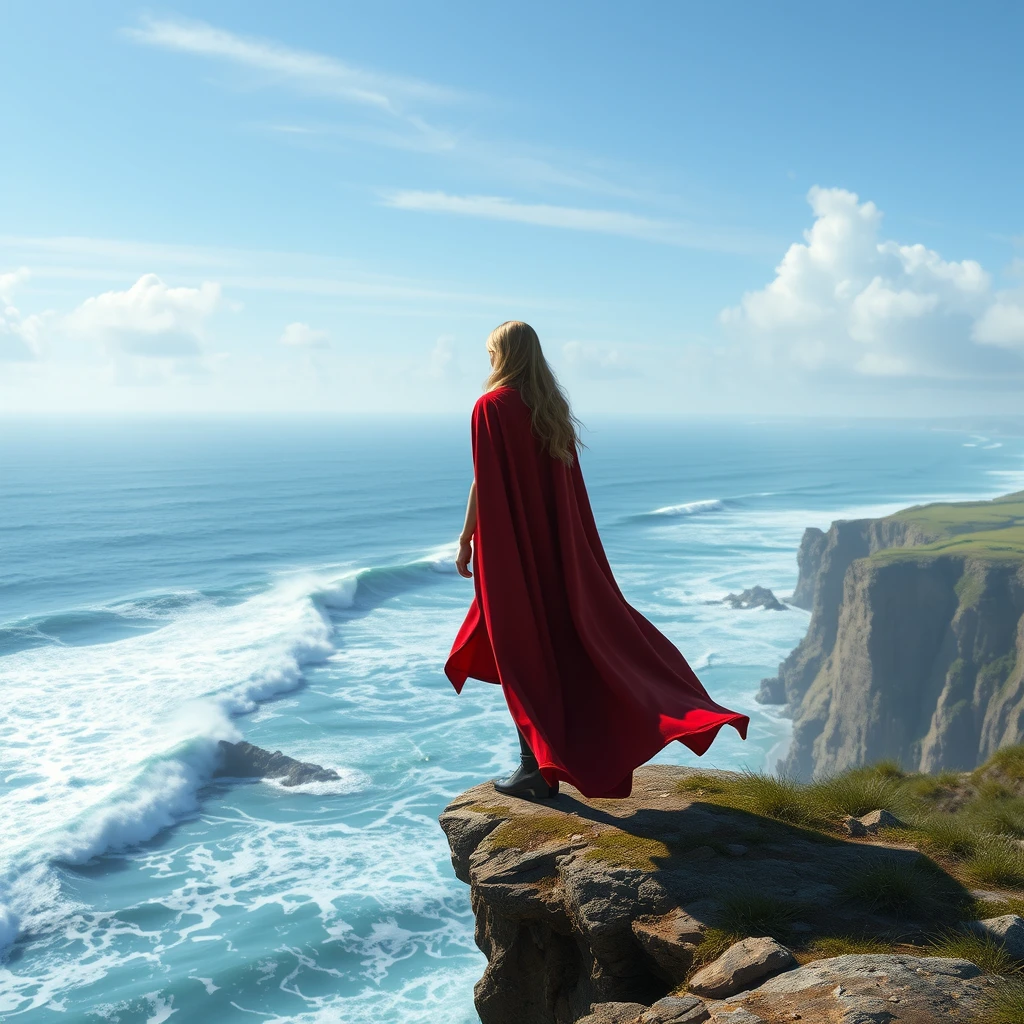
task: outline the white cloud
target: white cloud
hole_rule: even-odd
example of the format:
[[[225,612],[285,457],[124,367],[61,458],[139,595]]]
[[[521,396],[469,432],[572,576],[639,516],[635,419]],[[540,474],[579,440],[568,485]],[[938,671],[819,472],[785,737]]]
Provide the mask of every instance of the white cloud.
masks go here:
[[[0,274],[0,302],[8,306],[13,304],[13,297],[15,289],[30,277],[30,270],[26,267],[20,267],[14,271]]]
[[[377,73],[354,67],[326,54],[290,48],[271,41],[243,37],[200,21],[147,18],[140,28],[124,28],[124,34],[137,43],[226,61],[262,71],[277,80],[306,92],[397,114],[403,104],[414,102],[451,103],[460,97],[455,91],[420,80]]]
[[[218,283],[205,282],[199,288],[169,287],[156,274],[146,274],[126,291],[109,291],[88,299],[64,319],[63,327],[72,335],[102,342],[109,347],[134,356],[175,359],[196,357],[202,354],[202,342],[205,322],[221,304],[221,289]]]
[[[1024,311],[993,293],[991,277],[975,260],[949,261],[921,244],[905,245],[881,238],[882,213],[872,202],[862,202],[851,191],[815,187],[807,195],[816,219],[802,241],[791,244],[766,288],[745,294],[739,305],[721,312],[721,322],[753,345],[755,353],[768,361],[794,364],[805,370],[838,370],[867,376],[975,379],[1024,371],[1024,364],[992,347],[1024,344]]]
[[[1014,302],[1007,293],[990,306],[972,328],[972,336],[975,342],[1009,348],[1017,348],[1024,349],[1024,294]]]
[[[305,348],[324,348],[329,347],[329,336],[327,331],[311,328],[308,324],[301,322],[295,322],[287,325],[279,339],[280,343],[287,346]]]
[[[34,314],[25,317],[13,303],[14,291],[31,276],[27,267],[21,267],[14,271],[0,274],[0,362],[18,362],[34,360],[41,356],[46,328],[52,317],[52,313]]]
[[[616,379],[626,377],[639,376],[639,372],[615,347],[571,340],[562,346],[562,354],[569,371],[577,375],[594,379]]]
[[[711,250],[746,252],[752,248],[750,239],[725,231],[700,228],[679,222],[663,220],[625,212],[544,204],[525,204],[506,197],[475,195],[459,196],[437,191],[400,190],[383,196],[384,205],[398,209],[463,216],[633,238],[661,244]]]

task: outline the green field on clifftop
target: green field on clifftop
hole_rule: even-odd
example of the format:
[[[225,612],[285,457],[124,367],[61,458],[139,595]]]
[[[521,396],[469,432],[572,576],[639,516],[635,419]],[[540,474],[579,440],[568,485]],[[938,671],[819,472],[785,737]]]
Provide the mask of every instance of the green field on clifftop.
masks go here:
[[[903,522],[926,538],[926,542],[912,547],[890,548],[876,553],[872,559],[887,560],[918,558],[924,555],[944,555],[1017,561],[1024,558],[1024,491],[992,500],[957,503],[939,503],[909,508],[886,518],[888,522]]]

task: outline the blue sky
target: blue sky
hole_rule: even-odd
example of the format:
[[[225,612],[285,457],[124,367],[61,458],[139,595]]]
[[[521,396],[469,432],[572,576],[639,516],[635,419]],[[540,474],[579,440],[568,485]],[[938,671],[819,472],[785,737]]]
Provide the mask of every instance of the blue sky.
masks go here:
[[[522,3],[512,4],[180,3],[167,7],[7,0],[0,40],[4,156],[0,163],[0,412],[456,412],[471,403],[487,370],[483,341],[491,327],[509,317],[530,320],[581,413],[952,413],[1018,411],[1024,375],[1023,7],[1016,3]]]

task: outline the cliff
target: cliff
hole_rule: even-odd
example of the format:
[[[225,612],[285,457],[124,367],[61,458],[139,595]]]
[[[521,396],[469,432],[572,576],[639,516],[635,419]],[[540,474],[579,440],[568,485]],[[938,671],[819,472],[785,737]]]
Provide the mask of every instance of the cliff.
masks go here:
[[[781,768],[801,778],[891,758],[908,769],[930,771],[972,769],[1000,747],[1024,740],[1024,492],[993,501],[919,506],[882,519],[835,522],[827,532],[807,529],[798,556],[800,577],[791,602],[812,610],[807,636],[781,665],[778,676],[763,682],[759,700],[787,704],[794,721],[793,741]]]
[[[975,822],[995,798],[982,779],[963,779],[955,794],[888,769],[844,775],[842,787],[820,783],[807,787],[758,776],[649,765],[637,772],[633,795],[627,800],[586,800],[568,786],[556,800],[536,803],[503,797],[487,782],[456,798],[441,816],[457,876],[470,885],[478,945],[489,960],[474,996],[482,1024],[774,1024],[793,1020],[847,1022],[997,1021],[993,999],[1024,999],[1024,989],[1001,990],[989,974],[1014,972],[1016,958],[1024,959],[1024,921],[1010,912],[1024,894],[1024,853],[1007,838],[993,838],[949,854],[935,820],[938,801],[952,799],[959,809],[941,817]],[[971,892],[972,879],[994,880],[988,865],[997,851],[1003,859],[998,891]],[[1008,761],[997,769],[998,778],[1019,780],[1021,764]],[[1003,915],[977,922],[984,911]]]

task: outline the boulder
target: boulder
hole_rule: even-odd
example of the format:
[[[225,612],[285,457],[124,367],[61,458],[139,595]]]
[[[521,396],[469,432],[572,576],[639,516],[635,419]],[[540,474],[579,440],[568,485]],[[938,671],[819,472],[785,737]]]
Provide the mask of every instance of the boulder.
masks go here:
[[[882,809],[876,809],[856,819],[863,826],[867,833],[874,834],[883,828],[900,828],[905,827],[903,822],[888,810]]]
[[[640,1016],[638,1024],[701,1024],[709,1020],[710,1015],[703,1000],[691,995],[683,996],[666,996],[655,1003]]]
[[[699,970],[690,980],[689,989],[696,994],[719,998],[741,991],[753,982],[757,982],[771,974],[794,965],[795,961],[790,951],[771,937],[745,938],[734,944],[715,961]]]
[[[742,1010],[769,1024],[800,1020],[813,1024],[836,1022],[843,1024],[923,1024],[941,1021],[984,1021],[991,983],[972,962],[958,959],[897,954],[856,954],[816,961],[775,976],[752,990],[739,993],[720,1001],[707,1003],[711,1024],[747,1019],[728,1016]]]
[[[680,908],[671,913],[660,917],[637,918],[632,921],[632,931],[641,946],[658,968],[658,973],[670,983],[677,984],[684,981],[693,961],[693,953],[702,938],[704,925]]]
[[[863,837],[868,835],[868,830],[861,820],[847,814],[842,820],[840,824],[843,831],[848,835],[854,837]]]
[[[972,922],[966,927],[981,937],[990,939],[1002,945],[1009,956],[1020,962],[1024,962],[1024,918],[1013,913],[996,917]]]

